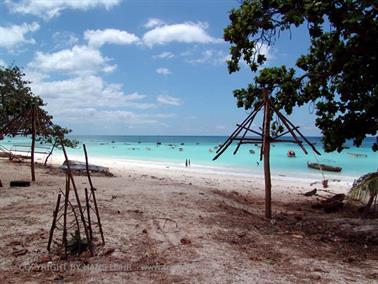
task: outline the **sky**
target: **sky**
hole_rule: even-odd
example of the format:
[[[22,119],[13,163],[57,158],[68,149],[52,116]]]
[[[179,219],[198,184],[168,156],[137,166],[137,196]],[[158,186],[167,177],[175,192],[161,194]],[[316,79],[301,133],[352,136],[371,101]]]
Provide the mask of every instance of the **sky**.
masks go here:
[[[246,87],[253,79],[254,75],[243,63],[240,72],[228,74],[226,61],[229,55],[229,43],[223,40],[223,30],[230,22],[228,16],[230,10],[241,4],[236,0],[14,0],[0,0],[0,65],[14,65],[22,67],[31,85],[33,93],[43,98],[48,112],[54,117],[53,121],[70,129],[77,135],[228,135],[249,112],[237,107],[231,90]],[[266,66],[283,65],[293,66],[296,58],[307,50],[309,43],[305,30],[300,28],[281,35],[273,46],[265,47],[262,51],[268,59]],[[314,126],[314,113],[306,106],[296,110],[289,118],[301,127],[302,132],[307,135],[319,135],[319,131]],[[257,119],[255,127],[260,123]]]

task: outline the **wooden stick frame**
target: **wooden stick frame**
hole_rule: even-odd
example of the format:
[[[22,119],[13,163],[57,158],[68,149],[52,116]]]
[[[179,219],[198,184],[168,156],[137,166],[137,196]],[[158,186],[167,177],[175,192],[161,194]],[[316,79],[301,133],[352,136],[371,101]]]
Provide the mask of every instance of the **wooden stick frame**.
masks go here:
[[[86,222],[83,210],[81,204],[76,185],[73,177],[68,158],[64,145],[62,143],[62,148],[65,158],[67,168],[66,171],[70,180],[71,181],[74,192],[76,199],[77,204],[79,211],[82,224],[83,222],[84,227],[85,235],[87,239],[90,251],[93,256],[93,249],[91,241],[86,223]]]
[[[270,159],[270,143],[282,143],[282,142],[298,144],[305,154],[309,154],[303,144],[303,140],[316,154],[321,155],[319,151],[315,147],[299,130],[299,126],[296,126],[291,122],[280,112],[274,106],[267,91],[264,89],[265,96],[263,101],[257,105],[242,123],[236,124],[236,128],[221,146],[217,149],[216,154],[213,160],[217,160],[227,149],[235,141],[239,141],[233,153],[234,155],[239,151],[241,144],[261,144],[260,153],[260,161],[264,160],[265,197],[265,214],[266,218],[271,219],[272,215],[271,210],[271,186]],[[270,131],[271,119],[273,114],[276,114],[280,121],[284,124],[286,131],[271,138]],[[263,108],[263,120],[261,129],[261,133],[252,129],[251,125],[257,114]],[[277,139],[290,133],[294,140],[282,139]],[[256,138],[247,137],[248,132],[259,136]],[[244,129],[243,135],[239,136]]]
[[[63,222],[62,229],[63,233],[62,238],[62,245],[64,249],[64,254],[67,259],[68,255],[68,247],[67,236],[68,230],[72,229],[72,227],[76,227],[76,231],[80,234],[80,228],[83,228],[88,244],[88,248],[92,257],[94,254],[94,244],[93,223],[98,225],[102,241],[102,245],[104,245],[105,241],[96,199],[95,194],[95,189],[92,182],[89,170],[88,158],[85,146],[84,149],[86,160],[87,175],[91,188],[89,193],[87,188],[85,188],[85,206],[82,207],[69,162],[67,154],[63,145],[61,146],[65,157],[66,165],[66,180],[65,193],[59,193],[57,202],[49,235],[47,250],[50,251],[54,233],[54,230],[58,228],[57,222],[60,217],[63,217]],[[71,227],[69,227],[67,219],[69,212],[69,206],[75,221]],[[74,192],[74,198],[76,202],[77,209],[70,203],[70,197],[71,185]],[[94,222],[91,213],[91,208],[94,212],[96,218],[98,222]],[[60,206],[61,195],[64,197],[64,202],[63,206]],[[63,210],[63,213],[58,217],[59,210]],[[92,209],[92,202],[94,205],[94,209]],[[79,226],[81,222],[83,226]]]

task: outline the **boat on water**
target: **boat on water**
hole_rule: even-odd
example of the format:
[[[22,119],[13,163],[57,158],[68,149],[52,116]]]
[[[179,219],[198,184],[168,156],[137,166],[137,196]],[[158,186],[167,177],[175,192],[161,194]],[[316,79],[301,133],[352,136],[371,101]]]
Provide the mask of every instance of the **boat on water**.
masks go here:
[[[293,150],[289,150],[287,153],[287,156],[290,157],[296,157],[296,155],[294,151]]]
[[[342,168],[340,167],[333,166],[317,163],[312,163],[308,162],[307,165],[309,168],[321,170],[335,172],[341,172]]]
[[[368,156],[366,154],[356,153],[349,152],[346,154],[356,157],[361,157],[365,158]]]

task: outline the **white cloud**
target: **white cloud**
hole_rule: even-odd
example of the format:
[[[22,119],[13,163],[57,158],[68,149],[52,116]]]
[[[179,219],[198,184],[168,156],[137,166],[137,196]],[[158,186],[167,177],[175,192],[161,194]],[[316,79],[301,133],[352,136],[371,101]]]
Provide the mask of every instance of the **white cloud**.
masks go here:
[[[208,49],[208,50],[203,51],[200,56],[194,59],[190,59],[186,60],[188,63],[197,64],[206,64],[219,65],[226,64],[227,59],[229,59],[230,55],[221,50]]]
[[[147,96],[136,92],[127,94],[122,91],[123,86],[120,84],[108,84],[100,77],[92,75],[86,75],[64,80],[48,81],[47,75],[41,75],[35,74],[31,86],[35,94],[41,96],[46,103],[49,113],[53,115],[56,122],[69,127],[73,127],[77,130],[86,133],[87,131],[95,133],[99,131],[103,132],[107,129],[113,132],[124,131],[125,127],[140,127],[153,124],[162,126],[166,125],[165,121],[175,115],[168,113],[154,113],[150,110],[155,110],[160,106],[158,102],[148,103]],[[137,110],[147,110],[147,109],[151,111],[136,111]]]
[[[29,43],[30,44],[34,44],[35,40],[32,38],[27,38],[25,37],[28,33],[37,31],[40,27],[38,23],[34,22],[30,24],[24,23],[22,25],[0,26],[0,47],[2,47],[10,49],[15,47],[21,44]]]
[[[160,95],[156,97],[158,98],[157,99],[158,103],[162,104],[167,105],[177,106],[182,105],[182,100],[179,98],[171,96],[165,95]]]
[[[182,100],[176,97],[165,95],[158,95],[155,102],[148,102],[148,96],[135,92],[127,94],[123,92],[123,84],[110,84],[105,82],[101,77],[93,75],[84,75],[62,80],[49,81],[49,77],[43,74],[27,71],[31,75],[26,78],[32,81],[31,86],[35,94],[41,97],[48,105],[49,111],[54,115],[62,110],[62,105],[66,109],[78,109],[83,108],[90,109],[106,109],[110,111],[115,111],[129,109],[149,110],[157,108],[162,105],[178,106],[182,104]]]
[[[109,9],[119,4],[123,0],[4,0],[5,3],[9,10],[15,13],[30,14],[36,16],[41,17],[47,20],[60,15],[62,11],[67,9],[80,10],[86,10],[95,8],[102,7],[108,10]]]
[[[197,56],[194,55],[198,53],[195,48],[184,52],[179,55],[186,57],[185,62],[193,64],[210,64],[216,66],[221,65],[225,65],[231,57],[229,53],[223,50],[209,49],[203,51]],[[270,46],[263,44],[256,49],[257,53],[265,55],[268,61],[274,59],[274,55]],[[246,66],[246,62],[242,59],[241,59],[240,63]]]
[[[40,82],[49,78],[49,75],[45,73],[42,73],[36,70],[33,70],[29,68],[28,67],[25,71],[25,77],[26,81],[32,82]]]
[[[48,104],[52,110],[59,110],[63,106],[66,108],[91,108],[116,108],[127,107],[139,109],[147,109],[154,108],[155,104],[140,102],[147,97],[138,93],[126,94],[122,91],[122,84],[108,84],[100,77],[92,75],[85,75],[69,79],[53,81],[38,81],[37,76],[32,83],[32,88],[35,94],[42,97]]]
[[[170,59],[175,57],[175,55],[171,52],[163,52],[159,54],[153,56],[153,58],[164,59]]]
[[[150,47],[157,45],[161,45],[173,42],[188,43],[219,43],[224,41],[221,39],[217,39],[212,37],[206,32],[207,24],[202,22],[196,23],[188,22],[186,23],[169,25],[165,24],[154,28],[143,35],[143,40],[146,45]]]
[[[112,73],[117,67],[117,65],[109,65],[105,66],[102,70],[103,72],[108,73]]]
[[[156,71],[157,74],[165,76],[172,74],[172,73],[169,69],[165,68],[157,68]]]
[[[105,44],[111,44],[126,45],[140,42],[139,39],[136,35],[121,30],[115,29],[105,29],[103,30],[88,30],[84,32],[84,37],[88,42],[89,46],[96,47],[100,47]]]
[[[72,32],[64,31],[62,32],[55,32],[52,37],[54,45],[54,49],[59,49],[70,48],[78,43],[79,41],[78,37],[73,33]]]
[[[269,46],[265,44],[262,44],[256,48],[256,54],[260,54],[265,56],[267,60],[265,62],[262,66],[265,66],[269,64],[270,63],[269,61],[275,58],[274,52],[272,48]],[[241,66],[248,67],[249,69],[247,62],[241,57],[239,64],[240,62],[241,64]],[[261,68],[263,67],[258,67]],[[257,59],[257,56],[256,57]]]
[[[6,65],[5,60],[4,62],[1,58],[0,61],[0,66],[5,67]]]
[[[180,53],[180,56],[184,57],[188,57],[194,54],[194,49],[196,49],[196,45],[195,47],[184,51]]]
[[[145,28],[150,29],[155,27],[160,26],[164,24],[164,21],[161,20],[157,18],[152,18],[148,19],[148,20],[144,26]]]
[[[114,70],[115,66],[108,64],[109,59],[103,56],[100,51],[87,46],[76,46],[71,49],[66,49],[53,53],[49,53],[37,52],[32,62],[30,62],[28,66],[34,69],[36,69],[42,72],[63,72],[79,74],[85,73],[92,74],[102,71],[107,72]]]
[[[271,47],[265,44],[261,44],[257,49],[258,54],[264,55],[267,59],[267,60],[272,59],[273,59],[274,56],[273,56],[272,52]]]
[[[115,110],[111,111],[107,110],[101,110],[93,108],[78,108],[74,109],[62,109],[55,113],[54,120],[58,120],[64,122],[65,125],[75,125],[76,130],[82,128],[81,132],[97,134],[100,130],[102,134],[108,130],[112,133],[125,133],[126,129],[146,129],[143,127],[153,125],[166,126],[165,121],[175,116],[174,114],[168,113],[149,113],[143,112],[143,113],[125,110]]]

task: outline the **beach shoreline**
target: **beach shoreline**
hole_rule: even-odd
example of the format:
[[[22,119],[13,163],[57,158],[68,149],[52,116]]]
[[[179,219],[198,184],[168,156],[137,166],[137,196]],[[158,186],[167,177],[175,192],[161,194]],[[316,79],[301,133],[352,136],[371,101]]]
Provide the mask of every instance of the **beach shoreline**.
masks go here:
[[[121,174],[130,170],[141,172],[155,173],[162,175],[168,175],[179,176],[183,174],[192,176],[213,177],[232,179],[255,180],[263,180],[263,175],[262,168],[260,173],[246,170],[241,168],[233,168],[209,166],[200,164],[192,163],[190,167],[185,167],[185,162],[181,163],[165,161],[140,160],[123,158],[101,157],[102,156],[89,155],[89,163],[95,165],[107,167],[113,172]],[[284,183],[290,185],[291,183],[304,185],[308,185],[321,183],[323,179],[328,179],[330,183],[337,184],[345,188],[345,191],[351,187],[354,180],[358,178],[357,176],[343,176],[326,172],[316,171],[312,174],[305,174],[301,173],[299,175],[289,171],[272,171],[272,181],[277,184]],[[62,165],[65,159],[63,153],[54,153],[47,163],[56,166]],[[85,155],[69,154],[68,159],[77,161],[85,162]],[[44,162],[45,156],[40,154],[36,154],[36,162]]]
[[[108,160],[114,161],[115,166],[120,167],[125,163],[154,167],[167,166],[180,169],[185,165],[185,161],[190,159],[193,171],[232,174],[238,176],[263,176],[263,164],[259,158],[259,149],[256,145],[242,146],[236,156],[232,151],[226,151],[218,160],[212,161],[220,144],[224,141],[225,137],[189,137],[143,136],[139,137],[129,136],[76,136],[80,144],[75,149],[67,148],[68,156],[83,161],[84,156],[82,144],[87,146],[90,160],[96,159],[101,162],[109,164]],[[320,149],[321,139],[317,137],[312,139],[317,142],[321,155],[317,156],[309,151],[308,155],[286,143],[272,144],[270,161],[272,176],[300,177],[312,180],[323,179],[322,172],[308,168],[307,162],[319,163],[342,168],[341,173],[323,172],[325,179],[340,179],[348,181],[352,181],[369,172],[374,171],[378,168],[376,153],[372,152],[368,142],[359,148],[353,147],[340,153],[335,152],[327,153]],[[4,146],[13,151],[18,149],[26,151],[30,151],[30,140],[22,137],[2,141]],[[62,152],[56,148],[53,154],[53,161],[62,162]],[[286,156],[289,150],[295,150],[296,158],[290,158]],[[354,153],[363,153],[361,157],[351,156],[349,152]],[[44,147],[40,151],[47,151]],[[42,144],[42,147],[51,146]]]

